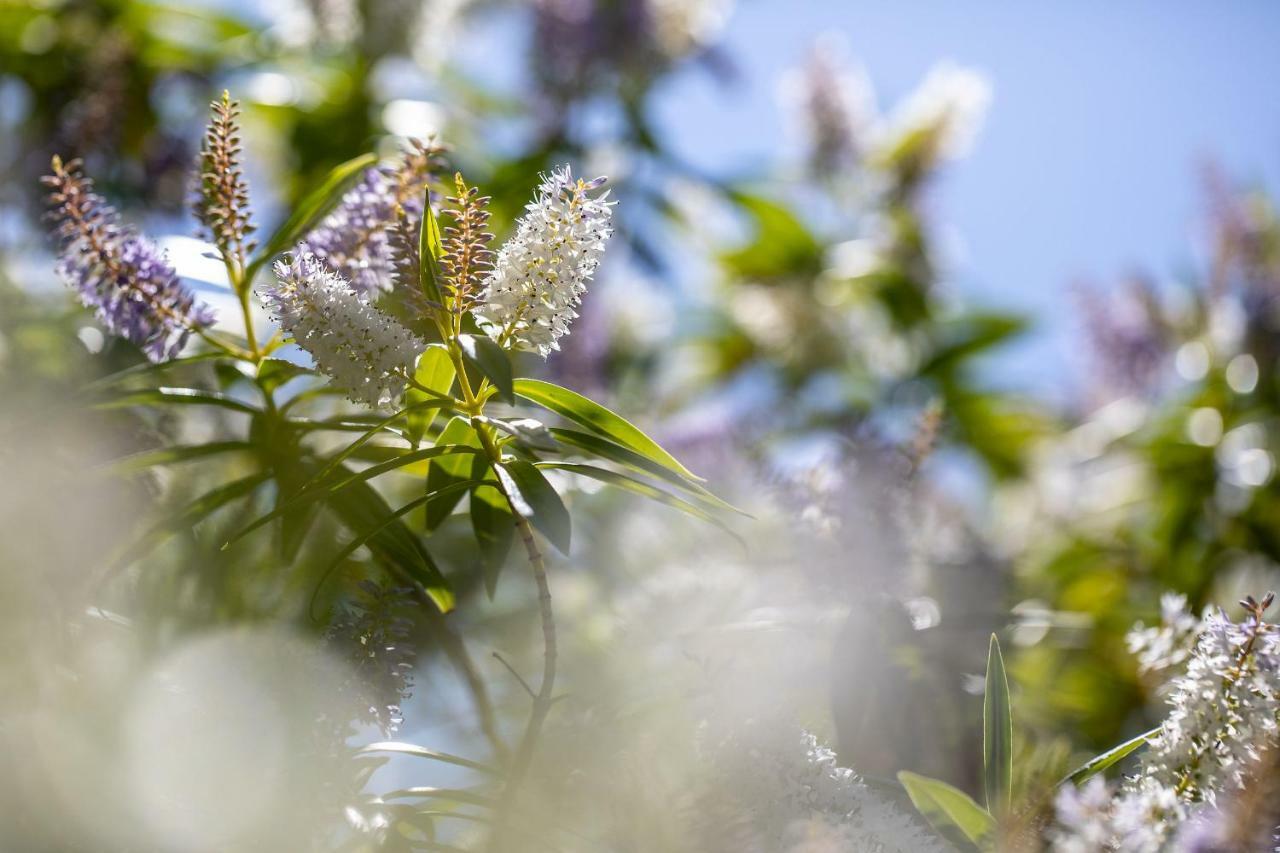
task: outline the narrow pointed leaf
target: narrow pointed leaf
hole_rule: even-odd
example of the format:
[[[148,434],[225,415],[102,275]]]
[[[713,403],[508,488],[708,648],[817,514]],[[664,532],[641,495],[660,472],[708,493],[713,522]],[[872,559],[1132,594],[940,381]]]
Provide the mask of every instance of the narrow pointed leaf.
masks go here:
[[[569,554],[571,540],[571,527],[570,516],[560,497],[542,473],[532,464],[524,460],[514,459],[499,464],[496,472],[511,505],[515,512],[524,517],[550,541],[562,554]]]
[[[113,568],[119,568],[134,562],[147,554],[176,532],[193,527],[220,508],[250,494],[270,478],[270,472],[256,472],[250,475],[218,487],[187,503],[183,508],[152,526],[139,540],[113,561]]]
[[[946,839],[961,849],[992,850],[995,840],[996,820],[962,791],[944,782],[908,772],[898,772],[898,778],[918,811]]]
[[[463,767],[487,773],[497,775],[501,773],[497,768],[465,758],[413,744],[401,742],[376,742],[361,748],[359,752],[364,754],[375,753],[391,753],[419,757]]]
[[[552,428],[548,431],[557,441],[577,448],[589,454],[656,477],[714,507],[749,517],[749,514],[721,499],[705,487],[682,476],[671,469],[654,461],[643,455],[593,433],[563,428]]]
[[[562,470],[590,478],[606,484],[658,502],[716,526],[736,539],[740,538],[721,521],[700,507],[680,497],[669,493],[648,482],[623,473],[582,463],[560,462],[541,462],[534,465],[540,469]]]
[[[334,167],[319,184],[299,202],[288,219],[271,235],[248,265],[245,276],[245,282],[252,282],[258,271],[276,256],[291,249],[309,231],[317,225],[337,205],[350,182],[363,171],[377,162],[377,158],[371,154],[365,154]]]
[[[430,190],[427,190],[424,201],[424,211],[419,240],[419,252],[421,275],[421,288],[427,299],[437,304],[443,304],[440,262],[443,253],[441,233],[437,219],[431,205]]]
[[[992,814],[1008,814],[1012,804],[1011,784],[1012,776],[1012,717],[1008,681],[997,636],[993,633],[990,640],[984,694],[984,786],[987,808]]]
[[[367,483],[359,482],[328,497],[326,503],[350,530],[365,531],[362,543],[371,549],[376,558],[395,573],[420,585],[443,614],[453,609],[455,598],[449,584],[420,538],[405,525],[400,516],[413,507],[394,513],[380,494]],[[339,470],[349,475],[351,470],[344,467]]]
[[[131,474],[154,466],[167,465],[201,459],[230,452],[251,450],[254,445],[243,441],[229,441],[195,445],[181,445],[140,452],[106,464],[107,469],[114,474]]]
[[[545,408],[620,444],[684,477],[699,482],[703,482],[636,426],[612,411],[577,393],[545,381],[530,379],[518,379],[513,383],[516,395]]]
[[[218,392],[187,388],[162,387],[128,393],[97,404],[97,408],[109,409],[145,405],[207,405],[250,414],[258,414],[261,410],[253,406]]]
[[[492,339],[486,335],[476,335],[466,334],[458,337],[458,342],[464,357],[492,383],[497,392],[499,399],[511,405],[515,403],[512,368],[508,354]]]
[[[1058,784],[1070,783],[1080,785],[1096,774],[1103,772],[1118,763],[1126,757],[1146,745],[1161,732],[1161,728],[1157,727],[1135,737],[1093,758],[1071,773]]]

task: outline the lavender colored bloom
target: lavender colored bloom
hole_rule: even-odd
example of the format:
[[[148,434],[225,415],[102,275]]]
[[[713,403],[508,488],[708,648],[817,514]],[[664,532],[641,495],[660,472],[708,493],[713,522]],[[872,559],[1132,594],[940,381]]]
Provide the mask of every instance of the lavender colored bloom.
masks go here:
[[[213,323],[213,313],[184,286],[164,254],[146,238],[121,225],[117,212],[92,190],[92,181],[81,174],[77,160],[65,165],[56,156],[53,161],[53,174],[44,178],[53,208],[51,215],[60,245],[59,275],[76,291],[81,302],[92,309],[109,332],[139,346],[150,360],[156,363],[176,356],[184,347],[191,333]]]
[[[308,234],[298,248],[298,252],[311,254],[341,276],[362,296],[374,298],[393,287],[398,266],[396,249],[391,232],[398,225],[401,210],[407,219],[406,230],[416,234],[422,215],[424,197],[433,172],[438,166],[443,149],[433,144],[411,141],[401,163],[394,168],[366,170],[359,182],[345,194],[338,205],[318,227]]]

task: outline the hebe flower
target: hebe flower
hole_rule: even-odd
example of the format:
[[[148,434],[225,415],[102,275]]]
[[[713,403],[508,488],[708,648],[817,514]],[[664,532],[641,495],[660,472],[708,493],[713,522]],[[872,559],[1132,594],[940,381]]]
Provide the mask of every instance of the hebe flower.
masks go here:
[[[577,315],[575,309],[599,263],[610,233],[611,203],[607,201],[607,192],[595,198],[589,193],[603,184],[605,179],[574,180],[568,166],[544,176],[534,201],[527,206],[527,213],[518,221],[516,233],[501,247],[492,270],[484,280],[484,289],[475,312],[484,330],[499,343],[517,349],[535,351],[545,357],[558,348],[557,340],[568,332],[570,323]]]
[[[1164,850],[1182,824],[1208,817],[1221,797],[1248,789],[1255,783],[1251,776],[1265,750],[1276,743],[1280,730],[1280,654],[1273,626],[1262,621],[1262,612],[1272,603],[1269,595],[1260,605],[1251,598],[1242,602],[1251,611],[1247,620],[1236,624],[1220,612],[1209,612],[1199,624],[1201,632],[1182,674],[1171,680],[1170,713],[1144,753],[1138,773],[1124,783],[1107,804],[1097,781],[1084,793],[1065,787],[1057,803],[1058,826],[1050,835],[1055,851],[1089,850],[1090,839],[1106,838],[1106,849],[1142,852]],[[1144,652],[1144,664],[1151,666],[1151,649],[1164,650],[1167,657],[1181,659],[1179,638],[1196,619],[1177,606],[1183,602],[1171,598],[1165,604],[1166,635],[1144,631],[1130,638],[1131,646]]]
[[[407,230],[415,232],[421,220],[426,187],[439,160],[441,149],[435,146],[414,141],[400,165],[392,169],[369,168],[354,187],[346,193],[333,211],[303,240],[303,248],[346,279],[357,292],[372,297],[391,289],[397,268],[396,253],[391,234],[402,214],[409,221]]]
[[[365,295],[356,291],[347,281],[300,247],[288,262],[283,260],[274,265],[278,284],[262,289],[261,296],[284,331],[313,356],[317,366],[355,401],[376,407],[402,396],[406,385],[405,375],[413,370],[417,358],[426,344],[390,316],[374,307]]]
[[[117,212],[92,190],[92,181],[81,173],[79,160],[63,164],[59,157],[52,160],[53,174],[43,178],[52,205],[51,216],[60,245],[59,275],[76,291],[82,304],[92,308],[109,333],[125,338],[142,350],[153,363],[177,356],[192,332],[212,324],[213,313],[184,286],[163,253],[147,239],[121,225]]]

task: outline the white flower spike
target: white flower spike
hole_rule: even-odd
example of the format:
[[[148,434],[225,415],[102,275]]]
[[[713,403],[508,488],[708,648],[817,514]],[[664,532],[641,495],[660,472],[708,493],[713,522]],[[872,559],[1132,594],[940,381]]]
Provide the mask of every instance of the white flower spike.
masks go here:
[[[278,282],[260,292],[273,317],[294,341],[313,356],[317,367],[348,393],[351,400],[374,408],[401,397],[406,387],[405,375],[411,372],[426,344],[390,316],[376,308],[343,278],[307,252],[294,252],[291,261],[280,261],[274,266]]]
[[[483,329],[500,344],[511,349],[534,351],[545,357],[559,348],[557,340],[567,333],[585,290],[601,259],[609,236],[612,202],[607,201],[608,192],[595,197],[589,193],[604,184],[604,177],[590,181],[574,180],[568,166],[545,175],[534,199],[517,225],[516,233],[501,247],[493,269],[484,281],[484,290],[475,313]]]

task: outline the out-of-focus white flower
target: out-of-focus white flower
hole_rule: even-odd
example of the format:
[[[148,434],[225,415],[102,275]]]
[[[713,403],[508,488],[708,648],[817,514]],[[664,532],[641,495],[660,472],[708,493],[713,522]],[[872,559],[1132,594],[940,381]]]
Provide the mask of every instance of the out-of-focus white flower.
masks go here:
[[[984,121],[992,96],[992,86],[987,76],[975,70],[945,60],[933,68],[918,88],[895,109],[882,132],[883,142],[890,147],[918,134],[928,134],[930,139],[929,149],[935,159],[959,159],[968,153]]]
[[[805,137],[809,167],[815,175],[826,178],[837,177],[857,165],[866,141],[864,137],[876,119],[875,93],[865,70],[846,61],[839,44],[823,38],[815,45],[805,66],[789,74],[783,81],[783,98],[792,104]]]
[[[853,771],[839,766],[834,752],[819,743],[813,734],[801,732],[798,738],[784,726],[756,724],[712,747],[708,759],[716,774],[709,795],[702,804],[708,820],[716,821],[720,830],[707,833],[723,842],[707,849],[717,851],[768,851],[772,853],[799,853],[803,851],[882,851],[888,853],[941,853],[945,848],[919,823],[873,793]],[[738,830],[724,837],[728,827]]]
[[[546,355],[559,348],[557,340],[568,332],[588,283],[598,266],[611,230],[612,202],[607,202],[608,191],[596,197],[590,193],[604,183],[604,177],[589,181],[574,180],[569,167],[563,167],[544,177],[533,202],[518,222],[516,232],[500,249],[492,271],[485,279],[483,294],[475,313],[485,331],[501,344]]]
[[[405,374],[413,370],[417,358],[426,345],[393,318],[379,310],[339,275],[326,267],[311,254],[298,250],[289,261],[279,261],[275,266],[277,284],[262,288],[261,294],[274,318],[296,343],[312,355],[318,368],[328,375],[336,385],[346,391],[352,401],[376,407],[399,397],[405,390]]]

